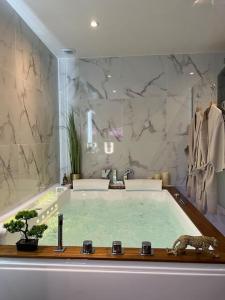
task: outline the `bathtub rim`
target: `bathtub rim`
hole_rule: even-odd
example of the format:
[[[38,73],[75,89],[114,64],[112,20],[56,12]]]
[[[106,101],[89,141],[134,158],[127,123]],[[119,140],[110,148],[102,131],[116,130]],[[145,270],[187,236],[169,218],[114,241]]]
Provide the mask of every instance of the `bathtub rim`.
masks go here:
[[[185,255],[175,256],[167,254],[166,249],[156,247],[154,256],[140,256],[139,254],[140,248],[125,248],[125,254],[121,256],[110,255],[111,247],[96,247],[96,251],[95,254],[87,255],[80,254],[80,246],[71,246],[67,247],[65,252],[59,253],[54,252],[55,246],[39,246],[39,249],[34,253],[17,252],[15,246],[4,245],[0,245],[0,257],[11,258],[18,258],[61,259],[73,259],[96,260],[134,261],[155,262],[175,262],[192,263],[225,264],[225,238],[202,214],[189,202],[187,198],[174,187],[167,187],[166,190],[171,194],[173,198],[188,217],[203,235],[214,236],[220,241],[217,250],[220,255],[220,258],[213,258],[204,254],[196,254],[194,250],[187,250]],[[178,192],[180,196],[178,200],[174,197]]]

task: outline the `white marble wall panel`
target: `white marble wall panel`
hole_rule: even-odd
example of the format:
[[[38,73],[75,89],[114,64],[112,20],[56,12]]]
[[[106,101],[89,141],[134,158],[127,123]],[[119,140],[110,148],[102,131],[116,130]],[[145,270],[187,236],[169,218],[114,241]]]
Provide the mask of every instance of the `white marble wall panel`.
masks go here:
[[[80,74],[81,82],[87,87],[82,90],[80,96],[82,98],[105,99],[136,98],[138,97],[142,98],[146,96],[161,96],[165,95],[166,89],[166,82],[164,57],[160,56],[153,56],[151,57],[144,57],[134,58],[130,57],[126,58],[116,58],[94,59],[89,60],[87,59],[80,60]]]
[[[198,54],[194,55],[177,55],[115,58],[81,59],[79,63],[79,74],[76,78],[77,87],[74,101],[81,124],[81,136],[83,148],[83,177],[100,177],[101,169],[109,167],[118,169],[120,175],[127,166],[134,169],[136,178],[147,178],[156,172],[168,170],[171,175],[172,184],[179,185],[184,185],[187,171],[187,161],[185,151],[187,144],[187,129],[196,105],[206,106],[211,100],[216,99],[216,89],[211,87],[216,83],[218,73],[223,66],[223,54]],[[93,138],[98,147],[92,151],[87,149],[87,110],[91,110],[95,112],[93,120]],[[104,152],[104,141],[110,141],[114,143],[114,153],[109,155]],[[109,135],[113,130],[117,135]]]
[[[72,54],[70,58],[63,58],[59,59],[58,68],[58,74],[59,82],[58,86],[59,94],[59,116],[60,114],[59,123],[59,128],[60,150],[60,181],[62,181],[64,173],[69,174],[70,172],[70,165],[68,149],[67,122],[68,118],[68,114],[71,110],[75,108],[76,103],[79,102],[79,95],[77,91],[82,91],[82,85],[79,79],[79,73],[78,69],[77,60]],[[76,122],[79,130],[80,121],[78,112],[79,112],[79,107],[76,111]]]
[[[57,73],[58,65],[57,60],[6,2],[7,1],[0,1],[0,114],[0,214],[52,184],[58,182],[59,178],[59,167],[58,150],[59,146],[58,129],[58,104]]]

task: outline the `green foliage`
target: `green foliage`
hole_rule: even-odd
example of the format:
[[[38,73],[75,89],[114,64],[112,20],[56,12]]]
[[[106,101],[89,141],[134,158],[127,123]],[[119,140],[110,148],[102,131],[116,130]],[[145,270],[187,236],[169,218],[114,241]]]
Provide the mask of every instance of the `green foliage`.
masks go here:
[[[28,233],[29,236],[36,237],[37,239],[42,238],[44,231],[49,227],[45,224],[40,224],[42,225],[34,225],[30,230]]]
[[[68,116],[67,127],[68,137],[69,151],[71,167],[71,173],[76,174],[80,174],[81,172],[81,147],[79,137],[77,133],[74,117],[74,113],[72,109]]]
[[[29,210],[31,211],[21,211],[16,214],[15,219],[18,220],[26,220],[34,218],[38,216],[38,215],[37,211],[33,210]]]
[[[19,220],[18,221],[12,220],[8,223],[4,224],[4,228],[11,233],[19,232],[25,227],[25,223]]]
[[[29,230],[28,220],[34,218],[38,216],[38,214],[36,210],[30,210],[25,211],[21,211],[16,214],[15,219],[16,220],[12,220],[8,223],[5,223],[4,226],[8,232],[12,233],[19,232],[23,233],[26,240],[30,239],[27,237],[33,237],[38,238],[36,239],[42,238],[44,231],[48,228],[47,225],[43,224],[39,225],[35,225],[30,229]]]

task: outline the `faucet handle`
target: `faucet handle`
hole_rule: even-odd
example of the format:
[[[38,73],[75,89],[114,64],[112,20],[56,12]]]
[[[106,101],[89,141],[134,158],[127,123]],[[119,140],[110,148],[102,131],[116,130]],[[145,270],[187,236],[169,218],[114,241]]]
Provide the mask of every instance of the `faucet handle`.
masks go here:
[[[112,246],[112,255],[121,255],[123,254],[122,243],[121,241],[113,241]]]
[[[81,250],[81,254],[93,254],[95,252],[95,248],[94,250],[92,240],[84,240],[83,243],[83,248]]]

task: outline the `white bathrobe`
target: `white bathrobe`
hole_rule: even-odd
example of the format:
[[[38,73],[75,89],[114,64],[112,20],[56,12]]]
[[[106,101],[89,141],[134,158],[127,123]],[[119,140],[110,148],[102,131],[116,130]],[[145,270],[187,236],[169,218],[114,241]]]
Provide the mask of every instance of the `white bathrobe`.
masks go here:
[[[211,105],[204,113],[201,125],[200,133],[199,146],[200,153],[198,157],[197,164],[197,168],[202,177],[202,178],[197,184],[197,189],[202,191],[200,193],[196,198],[198,208],[203,212],[217,213],[217,189],[216,172],[221,172],[225,167],[225,138],[224,121],[222,113],[215,105]]]
[[[189,197],[192,197],[193,189],[193,172],[194,160],[193,156],[194,152],[193,150],[194,144],[194,139],[195,123],[195,119],[192,119],[192,121],[189,127],[188,128],[188,167],[187,184],[187,193]]]
[[[189,128],[188,135],[188,147],[189,151],[188,160],[188,171],[187,186],[187,190],[188,196],[190,196],[194,201],[197,197],[195,195],[199,193],[198,188],[199,184],[197,184],[197,181],[199,181],[199,176],[197,168],[198,164],[198,160],[199,161],[201,156],[200,155],[199,144],[200,132],[202,121],[202,113],[203,112],[200,111],[196,112],[194,117]]]

